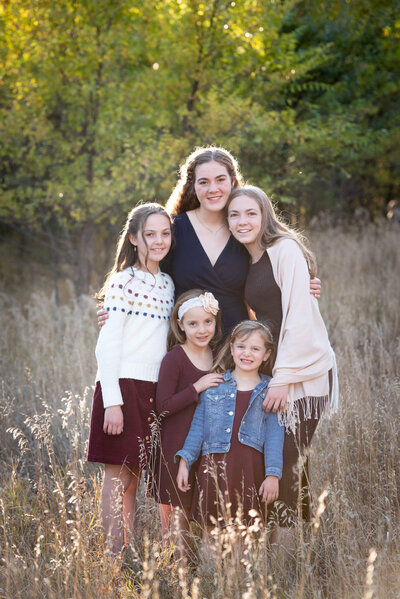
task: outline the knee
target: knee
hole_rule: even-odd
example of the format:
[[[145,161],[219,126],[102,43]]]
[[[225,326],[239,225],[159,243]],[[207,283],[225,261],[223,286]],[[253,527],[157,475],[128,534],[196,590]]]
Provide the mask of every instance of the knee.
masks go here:
[[[136,490],[139,479],[139,473],[134,472],[123,466],[119,466],[117,467],[106,467],[104,477],[103,488],[117,490],[124,494],[132,487],[132,491]]]
[[[140,472],[137,470],[132,470],[125,468],[121,475],[121,480],[123,487],[124,494],[136,494],[140,479]]]

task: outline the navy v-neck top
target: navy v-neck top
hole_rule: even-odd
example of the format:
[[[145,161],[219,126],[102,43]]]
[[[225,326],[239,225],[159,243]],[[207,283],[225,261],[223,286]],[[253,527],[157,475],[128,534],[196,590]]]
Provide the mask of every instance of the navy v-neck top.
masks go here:
[[[221,312],[223,334],[224,338],[238,322],[248,318],[248,314],[244,301],[244,287],[249,267],[249,255],[246,249],[231,235],[213,267],[186,213],[181,213],[173,218],[173,228],[175,243],[162,267],[167,272],[172,276],[176,287],[176,298],[184,292],[194,288],[199,288],[212,292],[219,301]]]

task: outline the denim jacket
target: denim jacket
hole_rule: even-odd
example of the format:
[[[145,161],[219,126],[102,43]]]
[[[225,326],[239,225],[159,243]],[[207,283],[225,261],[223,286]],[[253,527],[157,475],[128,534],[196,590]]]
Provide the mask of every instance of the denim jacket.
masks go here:
[[[179,457],[184,458],[190,468],[200,455],[229,452],[231,444],[231,434],[235,412],[237,385],[229,370],[224,374],[224,382],[201,393],[200,402],[195,411],[190,429],[182,449],[176,453],[175,460]],[[261,375],[262,379],[253,390],[248,407],[240,425],[238,436],[240,442],[264,453],[265,471],[266,476],[273,475],[281,478],[283,459],[284,427],[279,426],[277,413],[265,413],[261,408],[271,376]]]

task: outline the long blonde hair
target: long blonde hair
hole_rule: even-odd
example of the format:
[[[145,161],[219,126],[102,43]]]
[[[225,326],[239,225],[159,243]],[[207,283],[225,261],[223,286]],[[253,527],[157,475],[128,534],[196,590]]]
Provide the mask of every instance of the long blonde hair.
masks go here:
[[[246,339],[254,332],[258,332],[263,339],[266,351],[271,350],[271,355],[266,361],[262,363],[259,369],[259,373],[269,374],[270,370],[270,360],[273,353],[274,345],[273,334],[267,326],[260,322],[252,320],[245,320],[236,325],[222,347],[217,357],[211,372],[223,373],[228,370],[233,370],[235,366],[231,350],[231,345],[238,339]]]
[[[215,161],[226,167],[228,173],[231,179],[233,188],[243,184],[243,180],[236,160],[225,148],[210,146],[196,148],[188,157],[179,170],[180,178],[166,204],[166,209],[169,214],[179,214],[199,207],[199,203],[195,190],[196,167],[209,162]]]
[[[102,287],[94,296],[101,304],[104,300],[111,276],[129,267],[140,263],[137,247],[130,242],[129,236],[131,235],[136,237],[143,229],[149,216],[153,214],[160,214],[166,217],[171,224],[170,218],[164,207],[156,203],[146,203],[137,206],[130,211],[118,241],[116,251],[115,260],[112,268],[107,274]]]
[[[266,194],[259,188],[254,186],[247,185],[233,189],[229,197],[225,208],[227,213],[231,202],[238,196],[245,196],[255,200],[261,211],[261,229],[256,241],[260,249],[265,249],[275,244],[279,239],[286,238],[294,240],[299,246],[304,256],[307,263],[311,278],[315,277],[317,273],[317,264],[315,256],[307,246],[305,237],[297,231],[287,225],[278,217],[270,200]]]

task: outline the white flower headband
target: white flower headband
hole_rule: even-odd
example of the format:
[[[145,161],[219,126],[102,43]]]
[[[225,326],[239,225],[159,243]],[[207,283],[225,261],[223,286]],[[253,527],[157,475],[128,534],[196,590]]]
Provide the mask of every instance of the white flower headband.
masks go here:
[[[219,303],[211,292],[206,292],[199,296],[186,300],[180,307],[178,311],[178,319],[181,320],[185,313],[190,309],[196,307],[203,307],[204,310],[214,315],[214,316],[218,313],[219,309]]]

